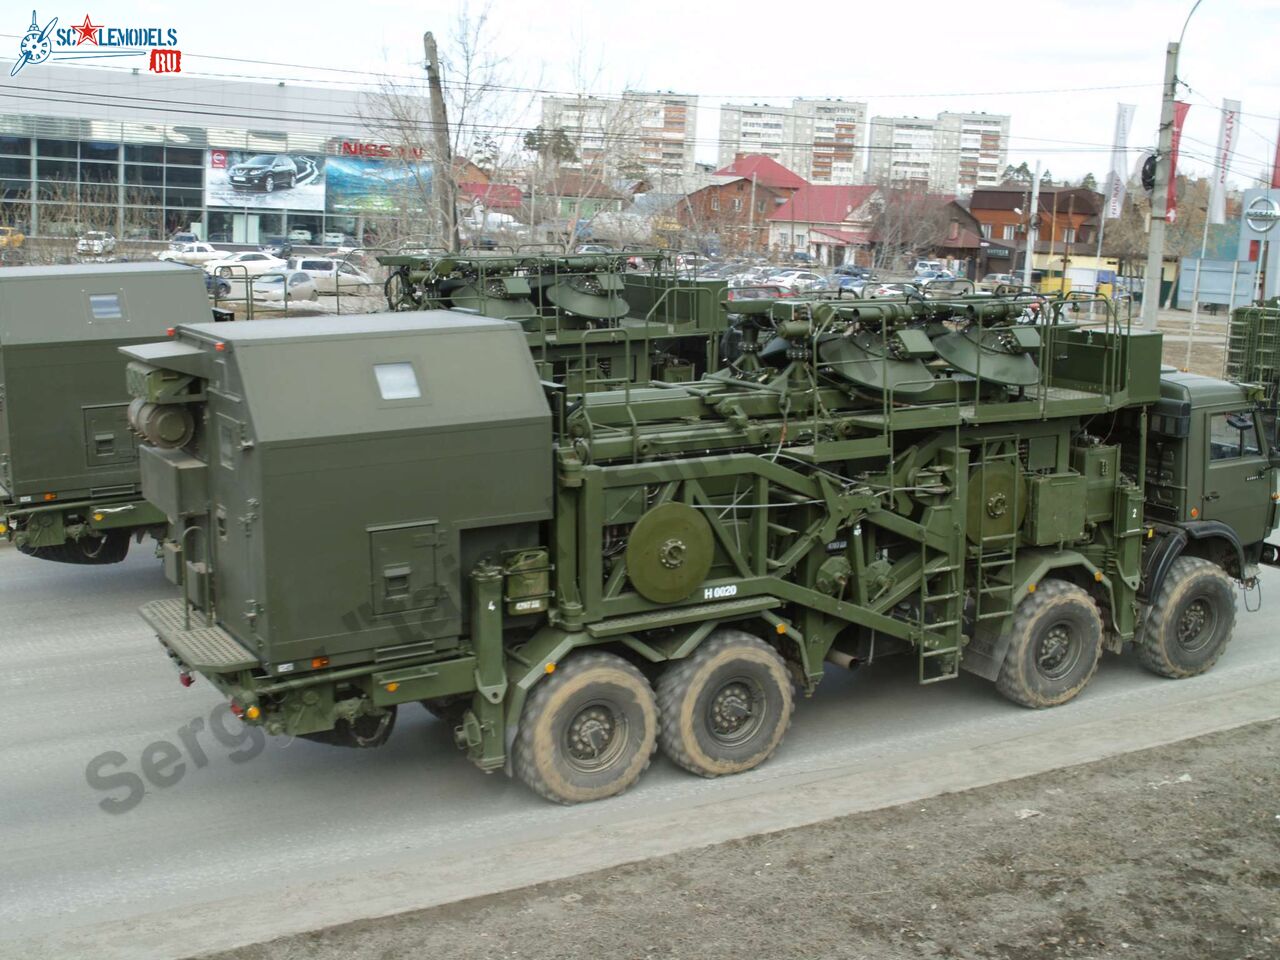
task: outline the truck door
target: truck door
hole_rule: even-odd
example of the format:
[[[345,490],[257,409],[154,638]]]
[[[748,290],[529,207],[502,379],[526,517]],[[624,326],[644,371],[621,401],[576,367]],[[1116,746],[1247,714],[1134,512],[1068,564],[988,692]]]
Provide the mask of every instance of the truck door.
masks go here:
[[[1253,409],[1243,409],[1237,411],[1208,413],[1207,448],[1203,501],[1201,515],[1204,520],[1217,520],[1232,526],[1243,544],[1255,543],[1268,535],[1271,510],[1271,491],[1269,461],[1259,439],[1259,433]]]

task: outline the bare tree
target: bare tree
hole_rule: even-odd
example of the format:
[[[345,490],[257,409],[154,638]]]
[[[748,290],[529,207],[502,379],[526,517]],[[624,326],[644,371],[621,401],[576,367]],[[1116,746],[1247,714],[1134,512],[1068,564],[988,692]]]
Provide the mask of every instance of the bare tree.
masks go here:
[[[519,150],[518,138],[504,134],[502,128],[512,110],[521,111],[502,90],[511,88],[506,78],[508,58],[498,52],[488,4],[475,11],[465,4],[450,25],[438,55],[449,122],[449,150],[454,162],[444,162],[437,147],[427,80],[415,81],[383,77],[375,91],[367,95],[361,118],[370,132],[392,146],[392,157],[388,159],[386,196],[389,216],[381,223],[383,242],[407,238],[435,237],[443,197],[456,197],[459,172],[472,162],[487,176],[493,176],[510,167]]]
[[[927,252],[946,239],[951,220],[947,204],[938,197],[929,194],[923,185],[894,185],[882,184],[880,189],[874,229],[874,267],[885,269],[901,266],[907,256]]]

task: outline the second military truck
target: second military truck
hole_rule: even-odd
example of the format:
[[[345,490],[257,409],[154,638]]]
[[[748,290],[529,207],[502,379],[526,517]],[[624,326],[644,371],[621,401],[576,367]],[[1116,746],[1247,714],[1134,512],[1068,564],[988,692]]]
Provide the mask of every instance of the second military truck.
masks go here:
[[[153,529],[164,530],[165,516],[141,498],[136,437],[130,427],[121,346],[162,338],[174,324],[208,321],[212,317],[200,271],[178,264],[143,263],[16,267],[0,270],[0,532],[24,553],[45,559],[76,563],[110,563],[124,558],[131,540]]]
[[[510,322],[431,311],[337,318],[320,328],[294,321],[182,326],[169,341],[126,348],[133,401],[180,424],[175,441],[141,445],[143,490],[171,522],[164,567],[182,595],[142,610],[184,678],[207,677],[245,721],[275,733],[367,748],[389,737],[399,708],[419,701],[452,723],[458,745],[484,770],[508,769],[548,799],[570,803],[612,796],[636,782],[657,745],[677,764],[704,777],[747,771],[773,754],[791,722],[794,689],[814,690],[828,661],[855,667],[892,653],[914,657],[922,684],[973,671],[1028,708],[1061,705],[1083,691],[1104,652],[1135,646],[1144,665],[1167,678],[1200,674],[1220,657],[1234,627],[1236,582],[1249,584],[1276,552],[1264,542],[1275,521],[1274,470],[1248,389],[1206,378],[1160,373],[1161,337],[1122,329],[1113,316],[1097,327],[1016,324],[1026,305],[1015,299],[908,300],[734,304],[753,316],[735,364],[697,382],[594,393],[574,400],[539,380],[520,326]]]

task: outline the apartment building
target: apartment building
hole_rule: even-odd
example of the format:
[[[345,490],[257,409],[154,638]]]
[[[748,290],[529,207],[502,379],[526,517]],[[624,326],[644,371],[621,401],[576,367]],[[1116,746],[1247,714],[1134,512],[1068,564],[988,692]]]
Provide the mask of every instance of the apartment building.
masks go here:
[[[721,106],[719,155],[721,166],[729,164],[738,154],[752,154],[768,157],[814,183],[856,184],[861,181],[863,168],[862,152],[866,144],[867,103],[832,98],[824,99],[798,98],[788,108],[762,104],[726,104]]]
[[[669,91],[625,91],[620,98],[582,97],[543,97],[541,107],[541,125],[546,130],[563,129],[577,150],[583,163],[640,164],[653,174],[680,178],[692,174],[695,163],[697,96],[680,94]]]
[[[934,118],[906,117],[872,117],[870,124],[870,146],[867,178],[874,183],[920,184],[939,194],[968,194],[974,190],[998,185],[1008,158],[1010,116],[979,113],[942,112]]]

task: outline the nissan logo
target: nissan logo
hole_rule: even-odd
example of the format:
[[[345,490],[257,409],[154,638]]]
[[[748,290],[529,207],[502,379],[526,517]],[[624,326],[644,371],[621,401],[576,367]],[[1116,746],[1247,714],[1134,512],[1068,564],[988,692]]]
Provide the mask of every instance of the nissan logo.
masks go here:
[[[1280,217],[1280,208],[1274,200],[1266,196],[1258,196],[1251,201],[1245,211],[1244,216],[1247,223],[1255,232],[1264,233],[1270,231]]]

